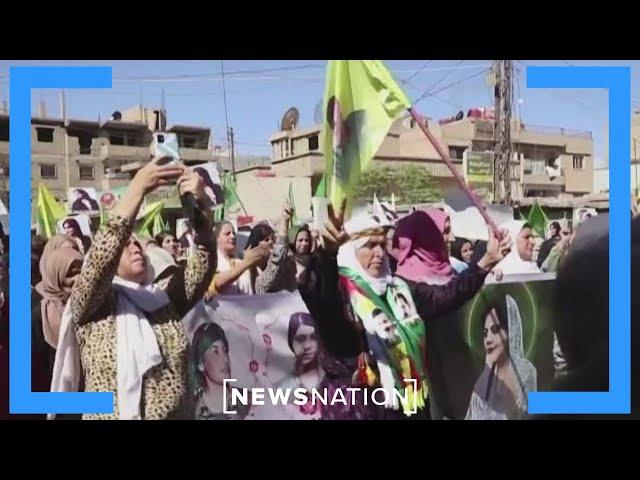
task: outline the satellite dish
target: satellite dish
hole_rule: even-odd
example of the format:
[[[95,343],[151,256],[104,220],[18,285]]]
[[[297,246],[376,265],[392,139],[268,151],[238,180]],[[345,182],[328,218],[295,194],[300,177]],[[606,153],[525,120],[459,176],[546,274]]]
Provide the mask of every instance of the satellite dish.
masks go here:
[[[120,121],[122,117],[122,115],[120,111],[114,111],[111,117],[111,120],[118,121]]]
[[[459,111],[455,118],[455,121],[458,121],[463,119],[464,117],[464,113],[463,111]]]
[[[314,111],[314,123],[319,124],[323,123],[323,117],[322,100],[321,100],[316,103],[316,105]]]
[[[281,131],[285,131],[294,130],[298,124],[299,118],[299,111],[295,107],[291,107],[293,108],[288,109],[283,116],[281,121],[280,126]]]

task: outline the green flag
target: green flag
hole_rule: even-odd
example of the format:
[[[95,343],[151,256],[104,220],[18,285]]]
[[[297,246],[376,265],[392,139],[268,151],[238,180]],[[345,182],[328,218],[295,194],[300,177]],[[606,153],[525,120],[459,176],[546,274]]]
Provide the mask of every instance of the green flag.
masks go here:
[[[339,205],[345,197],[351,198],[361,173],[368,166],[384,139],[392,123],[400,113],[410,107],[410,101],[395,81],[386,66],[379,60],[333,60],[328,62],[323,109],[325,120],[322,133],[324,150],[326,161],[325,171],[328,175],[328,190],[330,201],[335,205]]]
[[[225,210],[224,205],[218,205],[213,208],[214,220],[215,223],[218,223],[224,220],[224,214]]]
[[[325,198],[327,197],[326,186],[326,176],[327,175],[323,174],[321,180],[316,189],[314,193],[313,197],[318,197]]]
[[[156,221],[156,217],[161,216],[161,212],[164,206],[164,201],[158,201],[150,204],[146,207],[142,214],[138,216],[138,225],[136,229],[136,233],[148,236],[153,236],[152,227]]]
[[[291,207],[292,210],[291,223],[292,226],[296,226],[298,224],[294,198],[293,194],[292,183],[290,182],[288,194],[288,202]]]
[[[153,222],[151,232],[153,237],[163,232],[168,231],[168,227],[163,218],[161,212],[160,213],[155,216],[154,215]]]
[[[104,206],[104,205],[101,204],[100,207],[100,227],[102,227],[106,225],[108,220],[108,216],[107,211]]]
[[[548,222],[548,219],[542,208],[541,208],[537,202],[535,202],[530,211],[528,217],[528,222],[532,228],[540,237],[545,238],[546,226]]]
[[[224,174],[223,177],[224,204],[225,210],[227,210],[235,205],[240,203],[239,198],[234,180],[230,174]]]
[[[37,219],[37,224],[39,233],[49,238],[56,234],[56,226],[58,221],[65,217],[66,213],[65,208],[59,204],[50,192],[43,184],[39,184],[38,189],[37,208],[38,206]]]

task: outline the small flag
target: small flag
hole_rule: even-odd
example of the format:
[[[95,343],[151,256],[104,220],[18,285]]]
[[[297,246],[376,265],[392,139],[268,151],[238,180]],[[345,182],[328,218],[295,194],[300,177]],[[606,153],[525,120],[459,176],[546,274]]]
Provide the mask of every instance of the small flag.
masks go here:
[[[321,180],[316,189],[314,193],[313,197],[325,198],[327,197],[326,186],[326,176],[327,175],[323,174]]]
[[[288,199],[289,205],[290,205],[292,210],[291,225],[293,226],[297,226],[298,224],[296,211],[294,198],[293,194],[292,183],[290,182],[288,195]]]
[[[156,221],[156,217],[161,216],[161,212],[164,206],[164,201],[158,201],[152,203],[147,206],[143,212],[138,218],[138,227],[136,228],[136,232],[143,235],[149,236],[153,236],[153,226]]]
[[[214,218],[214,223],[218,223],[224,220],[224,214],[225,210],[224,205],[218,205],[213,208]]]
[[[38,233],[39,233],[49,238],[56,234],[56,230],[57,222],[66,216],[66,211],[64,207],[60,205],[49,191],[43,184],[39,184],[38,189],[37,208],[38,206],[37,221]]]
[[[168,231],[168,227],[163,218],[161,213],[160,213],[154,217],[152,227],[152,236],[154,237],[160,233]]]
[[[227,173],[223,175],[224,206],[226,210],[240,203],[238,194],[236,186],[234,181],[231,175]]]
[[[532,228],[540,237],[545,238],[546,226],[549,220],[543,210],[537,202],[535,202],[529,213],[528,222]]]

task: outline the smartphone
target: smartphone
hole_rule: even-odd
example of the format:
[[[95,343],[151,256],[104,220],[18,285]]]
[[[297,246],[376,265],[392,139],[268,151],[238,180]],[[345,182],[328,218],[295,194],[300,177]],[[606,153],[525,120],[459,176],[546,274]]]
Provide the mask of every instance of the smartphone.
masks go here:
[[[167,159],[163,161],[163,165],[171,165],[176,164],[180,161],[179,146],[177,135],[174,133],[154,132],[151,147],[152,155],[155,157],[166,157]]]

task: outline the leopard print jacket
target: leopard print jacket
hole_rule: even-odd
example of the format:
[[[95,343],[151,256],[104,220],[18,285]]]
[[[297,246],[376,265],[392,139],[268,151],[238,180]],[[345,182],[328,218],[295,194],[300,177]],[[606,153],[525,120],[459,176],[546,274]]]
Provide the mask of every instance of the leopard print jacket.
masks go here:
[[[117,391],[116,332],[115,311],[116,299],[111,284],[117,270],[120,256],[132,232],[132,222],[120,217],[112,217],[96,235],[89,250],[79,277],[75,282],[70,298],[75,333],[80,349],[80,358],[83,374],[84,392],[114,392],[114,414],[84,414],[83,419],[118,419]],[[207,250],[198,248],[183,270],[179,270],[172,276],[165,289],[170,301],[170,305],[148,317],[157,338],[163,361],[146,373],[144,378],[140,412],[143,419],[158,419],[181,418],[189,415],[185,410],[187,403],[187,354],[188,342],[181,323],[182,318],[202,296],[213,274],[215,260]]]

